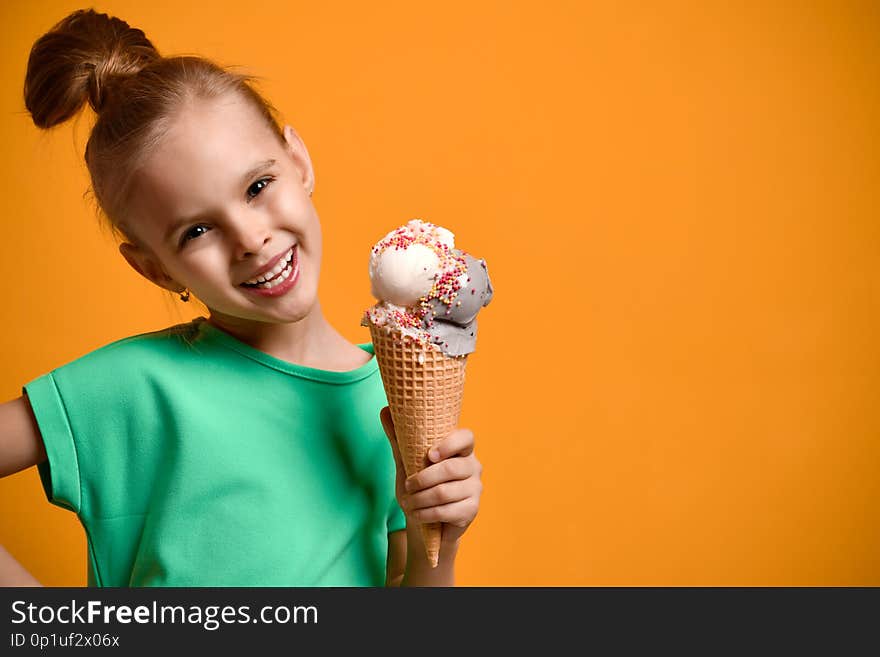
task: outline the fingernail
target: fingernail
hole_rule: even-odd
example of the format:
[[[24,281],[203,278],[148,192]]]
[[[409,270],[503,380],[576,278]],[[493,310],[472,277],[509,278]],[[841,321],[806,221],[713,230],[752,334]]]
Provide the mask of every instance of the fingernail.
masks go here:
[[[412,479],[407,479],[405,482],[405,487],[407,491],[412,491],[414,487],[414,483]]]
[[[429,451],[429,457],[432,461],[436,461],[439,459],[440,455],[439,451],[435,448]]]

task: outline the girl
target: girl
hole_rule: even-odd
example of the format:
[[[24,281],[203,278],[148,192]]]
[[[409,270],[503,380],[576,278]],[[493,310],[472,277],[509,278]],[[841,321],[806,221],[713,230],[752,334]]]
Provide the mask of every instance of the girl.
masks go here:
[[[121,242],[120,253],[138,273],[186,301],[194,294],[208,309],[210,317],[113,342],[25,385],[21,397],[0,406],[0,476],[37,464],[49,501],[76,512],[86,531],[91,586],[310,586],[451,585],[459,539],[477,514],[481,485],[472,432],[459,428],[441,444],[433,465],[406,481],[371,344],[351,345],[324,319],[317,294],[322,245],[320,224],[312,201],[314,175],[306,147],[290,125],[280,129],[268,103],[242,78],[198,57],[162,58],[144,34],[121,20],[89,10],[72,13],[34,44],[25,79],[25,102],[36,126],[47,129],[74,116],[86,101],[98,116],[84,152],[95,196]],[[430,568],[417,523],[444,522],[439,566]],[[13,558],[0,549],[0,576],[5,584],[37,584]]]

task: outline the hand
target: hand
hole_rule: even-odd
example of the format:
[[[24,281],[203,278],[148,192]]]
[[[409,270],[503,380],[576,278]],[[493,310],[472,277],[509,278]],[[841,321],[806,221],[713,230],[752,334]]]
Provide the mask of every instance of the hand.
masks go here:
[[[432,464],[408,478],[399,451],[389,408],[385,406],[379,415],[391,445],[397,468],[396,493],[399,504],[408,518],[420,523],[439,522],[445,523],[442,533],[442,542],[455,542],[460,538],[477,515],[482,487],[480,478],[482,466],[474,454],[474,436],[470,430],[458,428],[430,451],[428,457]]]

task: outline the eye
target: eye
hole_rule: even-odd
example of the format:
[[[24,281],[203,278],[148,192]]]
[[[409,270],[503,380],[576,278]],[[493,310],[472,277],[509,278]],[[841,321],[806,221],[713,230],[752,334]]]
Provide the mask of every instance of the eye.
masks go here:
[[[274,178],[270,177],[265,177],[256,181],[248,187],[247,192],[248,199],[249,201],[256,197],[274,181]]]
[[[188,230],[182,235],[181,246],[190,240],[198,237],[205,233],[202,232],[196,232],[203,228],[207,232],[208,227],[204,225],[195,225]]]

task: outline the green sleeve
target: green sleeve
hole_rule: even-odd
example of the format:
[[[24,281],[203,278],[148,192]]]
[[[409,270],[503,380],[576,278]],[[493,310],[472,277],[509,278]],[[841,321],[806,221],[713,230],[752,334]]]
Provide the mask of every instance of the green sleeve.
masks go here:
[[[52,371],[30,382],[23,387],[34,413],[47,454],[47,460],[38,465],[39,474],[48,500],[53,504],[79,513],[81,509],[81,478],[74,437],[64,403],[57,386]]]

